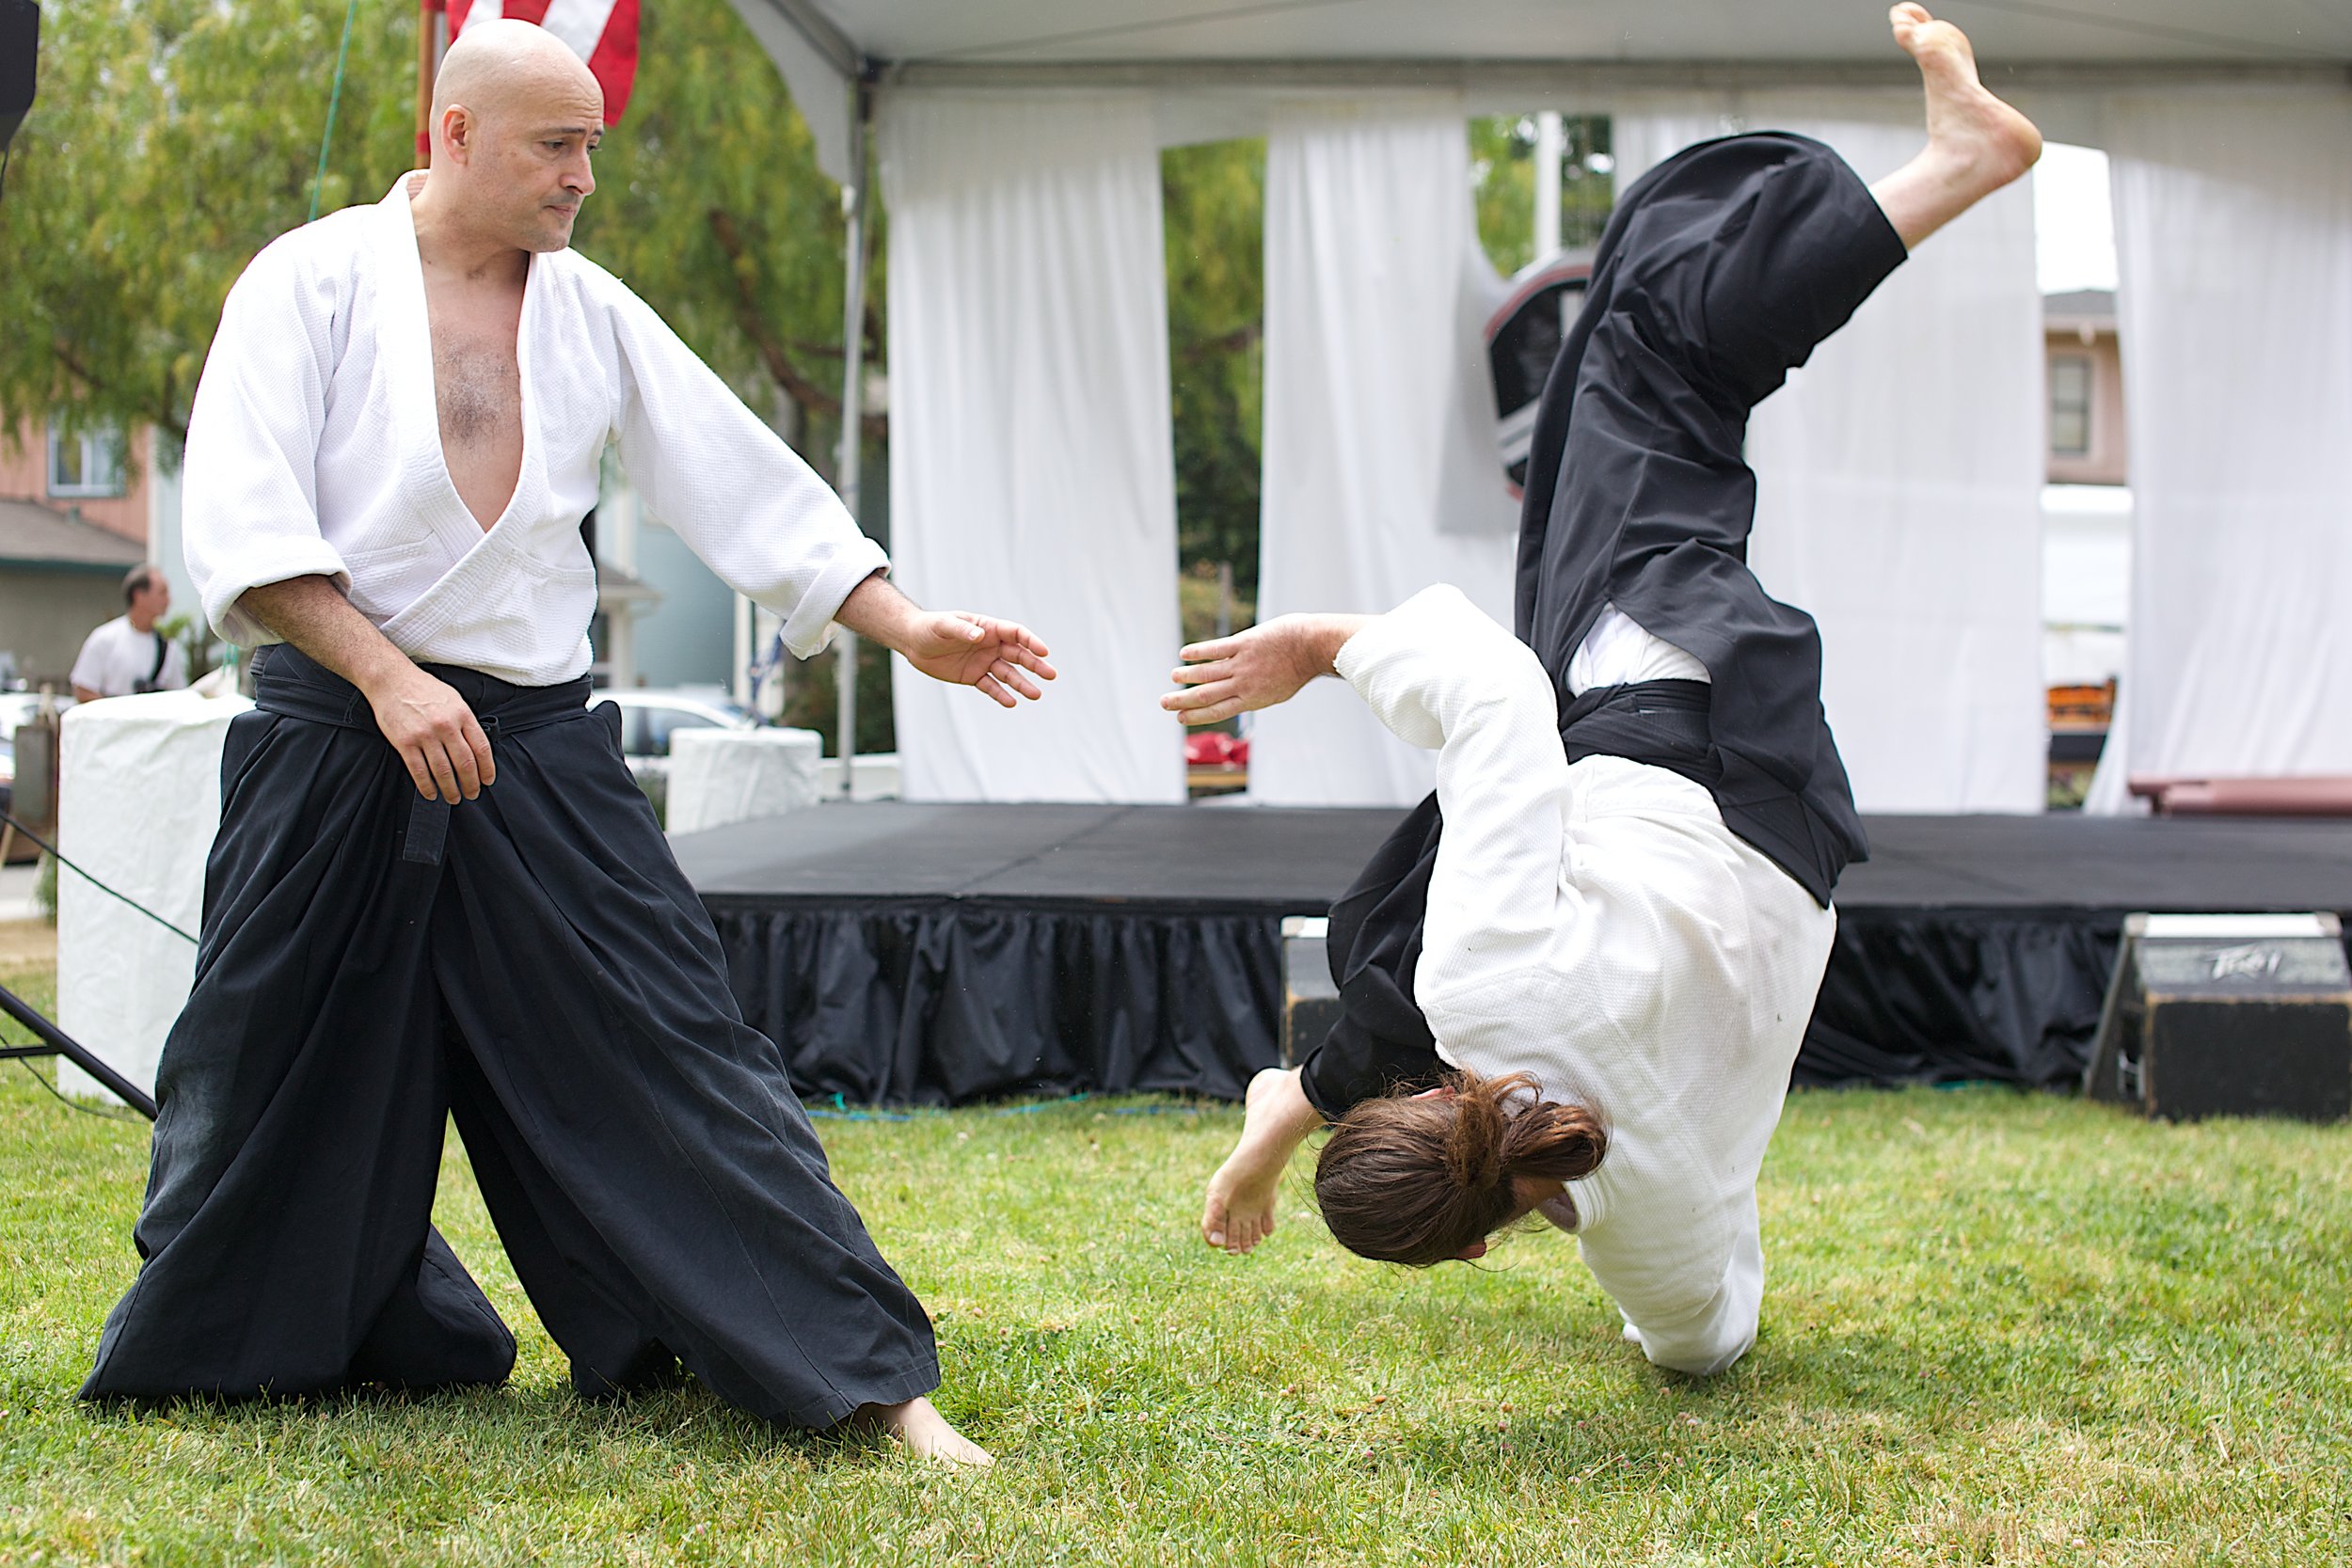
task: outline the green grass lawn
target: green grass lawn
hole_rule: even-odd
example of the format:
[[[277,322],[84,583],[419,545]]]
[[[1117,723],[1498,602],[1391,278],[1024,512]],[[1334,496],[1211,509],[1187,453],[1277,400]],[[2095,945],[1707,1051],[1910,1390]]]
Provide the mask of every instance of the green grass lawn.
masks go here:
[[[1794,1096],[1761,1192],[1771,1265],[1761,1343],[1734,1371],[1705,1384],[1656,1371],[1617,1340],[1615,1317],[1559,1236],[1513,1237],[1486,1266],[1409,1275],[1343,1256],[1293,1197],[1284,1229],[1249,1259],[1208,1254],[1192,1235],[1199,1186],[1238,1129],[1236,1110],[1135,1101],[820,1123],[839,1180],[936,1317],[947,1378],[940,1405],[1003,1462],[986,1475],[940,1474],[874,1445],[770,1431],[690,1390],[614,1407],[583,1407],[514,1280],[453,1139],[438,1220],[522,1339],[513,1384],[496,1394],[118,1414],[74,1402],[103,1315],[134,1272],[129,1238],[146,1166],[145,1124],[73,1114],[10,1065],[0,1079],[0,1561],[735,1563],[2280,1563],[2311,1568],[2352,1560],[2352,1132],[2279,1124],[2147,1125],[2098,1106],[1989,1089]]]

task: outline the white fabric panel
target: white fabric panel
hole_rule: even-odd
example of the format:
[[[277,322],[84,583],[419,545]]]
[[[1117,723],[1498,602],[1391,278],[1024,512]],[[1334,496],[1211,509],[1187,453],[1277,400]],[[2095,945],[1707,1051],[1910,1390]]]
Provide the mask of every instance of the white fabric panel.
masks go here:
[[[1366,107],[1349,104],[1291,105],[1276,112],[1268,138],[1265,233],[1265,361],[1260,619],[1302,610],[1384,612],[1431,583],[1451,582],[1496,619],[1509,625],[1517,515],[1496,451],[1496,407],[1484,356],[1484,323],[1500,286],[1478,246],[1470,194],[1466,119],[1458,96],[1433,95]],[[1416,801],[1434,784],[1432,757],[1395,739],[1339,682],[1318,681],[1288,704],[1254,716],[1249,798],[1260,804],[1381,805]]]
[[[2105,116],[2114,186],[2128,432],[2137,525],[2128,657],[2118,718],[2090,809],[2126,810],[2126,775],[2352,773],[2352,637],[2344,629],[2352,594],[2352,92],[2177,93],[2112,100]]]
[[[254,705],[240,696],[213,697],[183,690],[110,699],[72,708],[62,718],[58,835],[61,852],[93,876],[190,934],[199,928],[205,863],[220,814],[219,771],[228,725]],[[71,871],[58,874],[57,1018],[60,1028],[134,1083],[151,1090],[163,1043],[193,984],[196,946]],[[58,1084],[68,1094],[113,1098],[79,1069],[61,1061]]]
[[[892,525],[897,580],[920,601],[1020,618],[1047,641],[1061,674],[1042,702],[1008,714],[976,694],[898,671],[894,707],[909,800],[1175,801],[1184,797],[1181,730],[1157,705],[1178,650],[1173,460],[1159,164],[1150,99],[1117,93],[1019,98],[899,92],[890,96],[881,135],[891,217]]]
[[[701,728],[674,731],[667,784],[665,824],[669,834],[683,834],[817,805],[822,747],[818,732],[792,728],[740,730]]]
[[[826,178],[840,183],[851,182],[854,103],[850,82],[838,63],[818,49],[794,23],[767,0],[737,0],[736,10],[778,71],[792,103],[810,131],[818,167]]]
[[[985,4],[913,0],[738,0],[742,11],[786,8],[836,27],[888,77],[894,62],[925,67],[1052,65],[1178,71],[1185,79],[1250,81],[1258,65],[1343,56],[1375,70],[1388,65],[1450,79],[1481,74],[1525,81],[1549,60],[1708,65],[1724,73],[1781,61],[1838,61],[1883,68],[1891,55],[1881,10],[1821,0],[1787,4],[1661,4],[1657,0],[1484,0],[1474,4],[1435,4],[1430,0],[1356,0],[1343,6],[1286,0],[997,0]],[[2316,61],[2352,58],[2352,19],[2326,0],[2230,0],[2227,6],[2168,0],[2094,6],[2023,3],[1968,8],[1967,22],[1985,58],[2019,62],[2227,60],[2299,55]]]
[[[1760,483],[1751,564],[1769,592],[1816,617],[1824,641],[1823,702],[1863,811],[1889,813],[2037,812],[2044,804],[2047,740],[2041,671],[2041,495],[2043,473],[2042,348],[2030,188],[2021,182],[1990,198],[1928,241],[1753,417],[1747,452]],[[1616,142],[1651,163],[1692,140],[1741,127],[1788,130],[1827,142],[1867,181],[1892,173],[1925,145],[1915,94],[1751,95],[1711,117],[1682,103],[1658,117],[1617,121]]]

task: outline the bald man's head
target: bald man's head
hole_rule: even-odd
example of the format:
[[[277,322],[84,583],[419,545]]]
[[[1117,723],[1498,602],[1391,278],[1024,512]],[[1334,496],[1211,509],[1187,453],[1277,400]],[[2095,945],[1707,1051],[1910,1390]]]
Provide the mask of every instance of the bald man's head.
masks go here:
[[[501,17],[469,27],[449,47],[435,80],[433,109],[437,121],[443,110],[457,103],[488,114],[532,87],[561,91],[566,87],[596,94],[601,114],[601,89],[586,64],[566,44],[540,25]]]
[[[503,18],[469,26],[450,47],[435,82],[433,119],[434,155],[429,183],[466,226],[527,251],[559,250],[567,245],[579,206],[595,186],[588,156],[602,135],[602,88],[582,60],[562,40],[537,25]]]

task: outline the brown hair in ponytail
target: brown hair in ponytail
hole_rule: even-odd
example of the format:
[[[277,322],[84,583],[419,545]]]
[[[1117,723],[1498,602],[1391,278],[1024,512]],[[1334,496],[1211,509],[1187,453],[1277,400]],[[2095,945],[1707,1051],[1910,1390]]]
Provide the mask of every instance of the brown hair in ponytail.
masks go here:
[[[1362,1257],[1421,1267],[1454,1259],[1468,1246],[1487,1237],[1519,1212],[1514,1178],[1575,1180],[1597,1168],[1606,1151],[1606,1132],[1586,1106],[1544,1102],[1536,1081],[1523,1072],[1489,1079],[1465,1069],[1449,1079],[1453,1096],[1392,1097],[1360,1102],[1343,1117],[1320,1151],[1314,1181],[1318,1206],[1335,1240]]]

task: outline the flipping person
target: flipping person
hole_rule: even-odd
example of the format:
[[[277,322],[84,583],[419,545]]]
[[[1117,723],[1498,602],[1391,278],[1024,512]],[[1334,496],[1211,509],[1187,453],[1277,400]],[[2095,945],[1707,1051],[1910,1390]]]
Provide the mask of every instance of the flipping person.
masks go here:
[[[1564,345],[1539,404],[1518,557],[1516,641],[1449,588],[1429,589],[1384,616],[1295,615],[1186,651],[1166,706],[1200,724],[1284,700],[1319,673],[1345,678],[1402,739],[1438,751],[1438,784],[1332,911],[1331,946],[1343,1018],[1303,1065],[1253,1079],[1239,1146],[1210,1182],[1200,1228],[1208,1244],[1244,1253],[1272,1231],[1278,1181],[1294,1149],[1320,1124],[1337,1124],[1317,1160],[1317,1202],[1334,1236],[1363,1256],[1416,1264],[1483,1256],[1490,1235],[1538,1211],[1566,1230],[1653,1362],[1696,1374],[1722,1370],[1754,1343],[1764,1275],[1755,1185],[1832,945],[1834,881],[1865,841],[1820,699],[1820,646],[1809,616],[1769,599],[1743,562],[1756,493],[1741,448],[1748,414],[1929,235],[2030,167],[2041,149],[2033,125],[1984,88],[1961,31],[1905,3],[1889,19],[1925,77],[1928,145],[1914,162],[1872,186],[1818,142],[1771,133],[1691,147],[1637,181],[1610,219],[1581,315]]]

